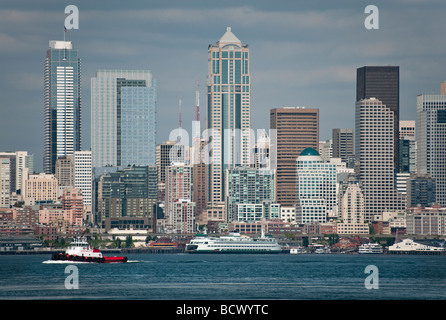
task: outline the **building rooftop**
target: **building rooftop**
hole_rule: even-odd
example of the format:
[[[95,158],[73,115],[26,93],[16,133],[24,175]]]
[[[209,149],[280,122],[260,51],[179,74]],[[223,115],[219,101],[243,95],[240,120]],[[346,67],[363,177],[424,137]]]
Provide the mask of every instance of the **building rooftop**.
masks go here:
[[[319,156],[318,150],[317,152],[315,149],[311,148],[307,148],[305,149],[301,152],[300,156]]]
[[[232,27],[227,27],[227,29],[226,31],[221,38],[220,37],[219,43],[226,43],[241,44],[241,41],[232,33],[231,28]]]

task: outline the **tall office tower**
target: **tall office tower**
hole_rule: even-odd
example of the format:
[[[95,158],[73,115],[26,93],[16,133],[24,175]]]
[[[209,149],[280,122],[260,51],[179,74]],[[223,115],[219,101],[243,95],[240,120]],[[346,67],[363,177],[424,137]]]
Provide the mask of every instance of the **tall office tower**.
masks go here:
[[[316,150],[312,148],[305,148],[296,160],[297,166],[297,179],[296,183],[297,187],[296,222],[303,224],[317,222],[326,222],[328,216],[334,216],[333,212],[337,212],[336,177],[336,164],[330,162],[326,163]]]
[[[371,221],[373,215],[381,214],[384,211],[388,211],[401,210],[405,209],[405,200],[396,190],[394,163],[394,115],[391,109],[386,106],[379,100],[374,98],[370,98],[356,102],[355,119],[355,126],[356,137],[355,141],[356,173],[363,187],[364,202],[365,210],[365,221]]]
[[[92,186],[93,182],[92,161],[92,153],[88,150],[83,151],[76,151],[74,154],[74,188],[79,189],[82,193],[84,206],[86,213],[91,212],[92,200]],[[91,219],[93,217],[86,217]]]
[[[209,169],[209,201],[214,202],[224,201],[224,170],[239,166],[249,166],[250,158],[250,105],[251,95],[249,61],[249,47],[243,44],[232,32],[229,26],[226,31],[216,44],[209,45],[208,50],[207,102],[207,112],[206,127],[212,136],[210,140],[211,154]]]
[[[91,100],[92,116],[91,131],[92,163],[93,167],[100,167],[108,165],[117,166],[135,165],[140,166],[155,166],[156,144],[156,81],[152,77],[151,71],[145,70],[99,70],[91,81]]]
[[[155,166],[130,166],[118,170],[109,172],[101,176],[98,183],[98,224],[102,226],[107,231],[113,228],[123,229],[146,230],[150,232],[155,231],[156,222],[155,212],[154,208],[156,204],[156,194],[157,174]]]
[[[239,214],[242,205],[260,205],[260,208],[267,206],[269,209],[270,204],[275,203],[276,189],[274,170],[262,170],[246,167],[238,167],[226,170],[225,201],[227,214],[226,215],[228,223],[235,221],[256,221],[255,216],[249,217],[249,220],[243,220],[247,216]],[[269,219],[269,216],[260,216],[258,220]]]
[[[399,66],[365,66],[357,69],[357,82],[356,101],[373,97],[379,100],[388,108],[393,112],[394,118],[394,168],[398,173],[399,169],[399,146],[398,142],[399,138]]]
[[[353,129],[347,128],[348,129],[335,128],[332,130],[333,152],[333,158],[341,158],[343,162],[348,163],[350,157],[354,155],[354,136]]]
[[[197,156],[194,161],[193,168],[193,195],[192,200],[196,205],[195,209],[196,213],[196,222],[199,224],[206,224],[205,218],[203,212],[206,209],[208,200],[207,195],[208,187],[207,170],[207,166],[205,162],[201,157]],[[206,141],[203,139],[200,140],[199,148],[200,150],[205,147]]]
[[[172,163],[170,166],[166,167],[166,186],[165,209],[165,216],[167,219],[167,229],[173,232],[182,231],[177,221],[182,220],[177,216],[182,210],[178,211],[178,202],[183,203],[183,200],[187,200],[191,201],[193,197],[193,192],[194,188],[193,183],[193,167],[184,163]],[[195,213],[195,202],[194,204],[194,215]],[[184,205],[180,205],[181,209]]]
[[[304,149],[311,148],[318,150],[319,140],[319,109],[308,109],[301,107],[285,107],[270,110],[270,129],[276,129],[276,168],[277,193],[276,200],[281,206],[294,207],[296,203],[297,187],[297,181],[296,160]]]
[[[446,208],[446,115],[446,95],[426,95],[422,94],[417,96],[417,114],[416,129],[417,151],[417,173],[422,174],[429,174],[436,182],[436,200],[439,205]]]
[[[81,61],[79,57],[78,50],[73,48],[71,41],[52,41],[49,42],[49,47],[45,61],[44,76],[44,137],[43,168],[45,173],[54,175],[56,159],[73,153],[81,149]]]

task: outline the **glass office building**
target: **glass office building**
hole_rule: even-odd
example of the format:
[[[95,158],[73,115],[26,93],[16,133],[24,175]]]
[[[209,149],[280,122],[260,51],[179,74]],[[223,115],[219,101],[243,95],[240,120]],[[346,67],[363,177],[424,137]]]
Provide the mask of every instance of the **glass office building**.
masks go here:
[[[108,165],[117,166],[135,165],[140,166],[149,165],[153,167],[156,163],[156,80],[152,78],[151,72],[146,70],[99,70],[91,81],[92,92],[91,96],[92,116],[91,137],[92,157],[93,167],[99,167]]]
[[[436,182],[436,202],[443,207],[446,207],[446,115],[446,95],[435,95],[431,94],[427,95],[422,94],[417,96],[417,118],[416,125],[417,155],[417,174],[429,174]]]
[[[55,41],[50,41],[44,65],[44,137],[43,168],[45,173],[50,174],[55,173],[55,165],[57,158],[68,155],[80,150],[81,146],[81,61],[79,57],[78,50],[73,48],[71,41]]]

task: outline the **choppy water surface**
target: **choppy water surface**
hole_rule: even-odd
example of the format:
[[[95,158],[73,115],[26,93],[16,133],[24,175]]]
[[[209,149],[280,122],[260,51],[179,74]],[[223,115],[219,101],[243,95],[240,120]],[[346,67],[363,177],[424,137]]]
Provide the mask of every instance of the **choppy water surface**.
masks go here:
[[[241,299],[281,299],[342,300],[346,299],[373,300],[405,299],[428,300],[442,300],[446,298],[446,256],[401,256],[383,255],[313,254],[291,255],[286,254],[272,255],[202,254],[198,255],[184,254],[128,254],[129,262],[116,264],[92,264],[54,261],[50,261],[50,255],[10,256],[0,256],[0,299],[55,299],[59,300],[72,299],[118,299],[177,300],[181,299],[202,300]],[[375,266],[376,289],[367,289],[366,282],[371,273],[365,273],[365,268],[370,265]],[[73,283],[75,274],[71,270],[77,270],[78,289],[67,289],[66,280],[71,279],[68,286]]]

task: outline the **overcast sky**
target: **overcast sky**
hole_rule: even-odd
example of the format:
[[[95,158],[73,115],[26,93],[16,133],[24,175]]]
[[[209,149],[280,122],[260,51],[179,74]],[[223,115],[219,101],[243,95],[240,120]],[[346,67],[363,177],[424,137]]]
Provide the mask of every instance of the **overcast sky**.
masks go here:
[[[0,151],[26,150],[34,154],[36,171],[42,171],[43,127],[43,66],[49,40],[62,40],[66,6],[72,4],[79,8],[79,30],[69,30],[67,37],[79,51],[82,63],[82,149],[90,149],[90,81],[98,69],[149,69],[158,82],[158,142],[167,140],[171,130],[178,127],[179,93],[181,89],[183,128],[190,130],[194,114],[196,78],[200,79],[201,111],[203,121],[206,110],[205,86],[207,71],[207,48],[221,37],[229,25],[239,39],[250,47],[252,90],[251,121],[253,128],[269,128],[269,110],[276,107],[301,106],[320,109],[320,140],[331,139],[331,128],[354,128],[354,114],[356,79],[356,69],[365,65],[400,65],[400,120],[416,120],[416,96],[421,93],[439,93],[440,83],[446,79],[446,4],[444,0],[346,1],[301,1],[293,0],[213,1],[180,0],[110,1],[68,1],[2,0],[0,4]],[[379,30],[368,30],[364,27],[365,7],[371,3],[379,8]]]

